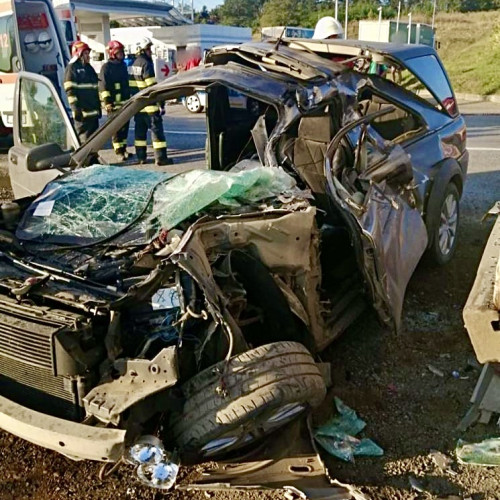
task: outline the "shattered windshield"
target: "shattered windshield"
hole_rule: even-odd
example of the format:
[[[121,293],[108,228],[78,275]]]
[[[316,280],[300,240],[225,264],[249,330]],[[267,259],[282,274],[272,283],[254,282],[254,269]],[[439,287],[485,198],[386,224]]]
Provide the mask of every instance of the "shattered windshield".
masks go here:
[[[273,197],[293,189],[295,185],[295,180],[282,170],[258,166],[253,162],[240,162],[232,172],[222,172],[206,170],[194,170],[177,175],[107,166],[93,166],[48,184],[42,193],[32,204],[21,221],[16,234],[20,239],[60,244],[81,245],[109,242],[142,244],[152,240],[161,229],[169,230],[217,201],[220,206],[237,207]]]

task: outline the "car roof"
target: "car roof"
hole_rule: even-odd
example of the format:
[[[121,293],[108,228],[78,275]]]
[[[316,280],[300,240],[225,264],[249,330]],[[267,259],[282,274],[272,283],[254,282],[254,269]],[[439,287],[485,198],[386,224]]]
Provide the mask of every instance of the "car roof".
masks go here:
[[[427,55],[436,55],[436,51],[430,46],[419,44],[405,44],[399,43],[377,42],[358,40],[326,39],[328,40],[300,39],[286,39],[287,42],[292,42],[304,43],[313,45],[325,45],[332,49],[335,47],[349,47],[361,49],[381,54],[392,56],[402,61],[416,57]]]

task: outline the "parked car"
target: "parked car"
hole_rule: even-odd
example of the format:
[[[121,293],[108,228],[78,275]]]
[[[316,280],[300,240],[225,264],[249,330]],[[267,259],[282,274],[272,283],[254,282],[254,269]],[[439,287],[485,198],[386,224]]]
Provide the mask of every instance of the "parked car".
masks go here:
[[[385,325],[398,329],[406,286],[425,249],[441,264],[450,260],[455,250],[459,200],[467,167],[464,119],[459,115],[449,83],[433,49],[395,46],[386,52],[356,48],[358,59],[390,60],[419,77],[436,102],[431,102],[392,82],[301,49],[274,42],[219,49],[207,56],[209,64],[179,74],[139,93],[81,146],[52,83],[40,75],[21,73],[17,82],[14,136],[15,145],[9,152],[10,175],[17,202],[4,208],[0,237],[0,427],[23,438],[74,458],[112,461],[135,456],[142,435],[156,432],[168,451],[176,448],[206,459],[250,445],[323,400],[326,386],[314,358],[371,305]],[[206,91],[208,169],[177,175],[87,164],[123,125],[145,106]],[[434,86],[418,72],[420,57],[433,57],[442,75],[432,74]],[[251,108],[230,106],[232,91],[256,102]],[[142,477],[155,475],[152,465],[139,457],[140,467],[150,467]]]
[[[246,109],[255,114],[259,112],[258,106],[258,102],[232,89],[228,89],[229,105],[233,108]],[[184,98],[183,99],[183,104],[189,112],[196,114],[203,112],[206,107],[206,92],[202,91],[198,91]]]

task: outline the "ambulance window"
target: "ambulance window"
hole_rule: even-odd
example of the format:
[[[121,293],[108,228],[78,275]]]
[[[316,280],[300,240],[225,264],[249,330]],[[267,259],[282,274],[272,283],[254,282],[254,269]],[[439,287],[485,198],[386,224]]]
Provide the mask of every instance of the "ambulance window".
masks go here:
[[[22,143],[29,147],[52,143],[56,143],[64,150],[69,149],[71,142],[70,134],[65,122],[62,112],[54,98],[50,89],[46,84],[40,82],[27,79],[22,79],[21,83],[20,104],[20,115],[19,134]]]
[[[13,62],[16,55],[13,32],[13,16],[13,15],[0,17],[0,71],[4,73],[10,73],[17,69],[13,67]]]
[[[61,21],[64,29],[65,38],[66,40],[69,44],[75,41],[73,35],[72,25],[71,21],[66,20],[62,20],[64,21]]]

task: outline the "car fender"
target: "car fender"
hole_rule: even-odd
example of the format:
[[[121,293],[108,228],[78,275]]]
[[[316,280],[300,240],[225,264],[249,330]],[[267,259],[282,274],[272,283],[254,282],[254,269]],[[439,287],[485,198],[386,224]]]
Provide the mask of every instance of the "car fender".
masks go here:
[[[434,231],[439,222],[440,208],[446,188],[451,181],[455,183],[461,196],[463,191],[464,175],[462,170],[458,161],[452,158],[447,158],[436,164],[432,170],[434,174],[431,180],[432,184],[425,208],[424,220],[426,225],[429,239],[428,244],[428,249],[432,244]]]

